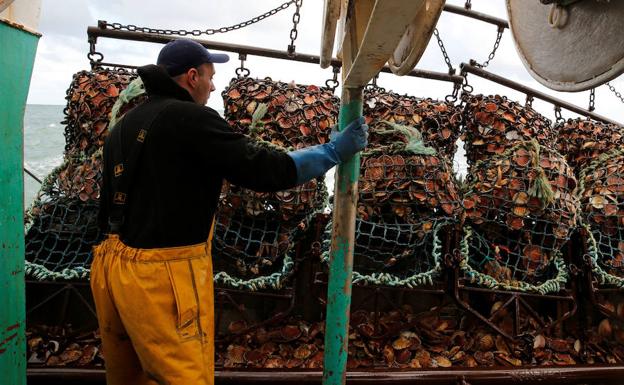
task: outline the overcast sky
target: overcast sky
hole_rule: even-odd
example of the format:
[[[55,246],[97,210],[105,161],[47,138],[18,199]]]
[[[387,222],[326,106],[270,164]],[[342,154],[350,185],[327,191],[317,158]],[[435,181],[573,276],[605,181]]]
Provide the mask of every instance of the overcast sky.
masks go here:
[[[228,26],[249,19],[282,4],[283,0],[200,0],[43,0],[39,30],[43,35],[39,43],[28,102],[32,104],[65,104],[65,92],[75,72],[90,68],[86,56],[88,49],[86,30],[88,26],[96,25],[99,19],[126,24],[171,29],[204,29]],[[448,13],[443,13],[437,25],[454,66],[471,58],[484,62],[496,38],[496,26]],[[284,50],[288,46],[294,5],[285,10],[257,24],[225,34],[200,37],[203,39]],[[271,77],[276,80],[322,85],[331,75],[331,69],[322,69],[317,65],[249,56],[247,63],[253,77]],[[584,107],[588,104],[588,92],[572,93],[559,93],[547,89],[532,79],[523,66],[515,50],[510,31],[506,30],[495,58],[487,69]],[[153,63],[162,45],[105,39],[99,39],[97,47],[104,55],[106,61],[136,65]],[[298,52],[319,55],[323,0],[304,0],[296,45]],[[382,74],[377,84],[393,91],[421,97],[442,98],[451,91],[452,85],[444,82]],[[624,123],[624,105],[603,85],[596,90],[596,112]],[[524,101],[524,96],[510,89],[469,75],[469,80],[477,93],[506,95],[515,100]],[[430,43],[417,68],[446,72],[446,67],[434,37]],[[507,18],[503,0],[473,0],[473,9],[503,18]],[[222,90],[233,76],[238,63],[236,55],[232,54],[230,63],[218,65],[215,83],[218,91]],[[541,113],[553,118],[552,105],[536,101],[534,105]],[[220,92],[215,92],[209,101],[209,105],[218,109],[223,108]],[[624,92],[624,77],[611,81],[620,91]],[[463,1],[447,0],[449,4],[463,5]],[[573,117],[571,113],[564,111],[564,117]]]

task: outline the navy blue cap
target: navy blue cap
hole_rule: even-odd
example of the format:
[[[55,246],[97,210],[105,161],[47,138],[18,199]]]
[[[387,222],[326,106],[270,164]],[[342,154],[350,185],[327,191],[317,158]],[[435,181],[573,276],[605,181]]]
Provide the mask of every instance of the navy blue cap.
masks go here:
[[[199,43],[190,39],[178,39],[169,42],[162,48],[158,56],[156,64],[165,68],[169,75],[173,77],[184,73],[190,69],[205,63],[224,63],[229,61],[229,56],[225,54],[212,54],[204,47]]]

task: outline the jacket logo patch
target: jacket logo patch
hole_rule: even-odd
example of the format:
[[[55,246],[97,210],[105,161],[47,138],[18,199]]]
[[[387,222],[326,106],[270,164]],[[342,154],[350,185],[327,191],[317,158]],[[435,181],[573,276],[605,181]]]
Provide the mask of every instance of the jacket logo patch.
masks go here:
[[[125,204],[126,200],[127,194],[120,192],[116,192],[114,195],[114,203],[117,204]]]
[[[114,173],[115,177],[119,177],[123,172],[124,170],[123,163],[121,163],[116,165],[115,165],[114,169]]]
[[[147,132],[145,129],[141,129],[138,134],[137,139],[140,142],[144,142]]]

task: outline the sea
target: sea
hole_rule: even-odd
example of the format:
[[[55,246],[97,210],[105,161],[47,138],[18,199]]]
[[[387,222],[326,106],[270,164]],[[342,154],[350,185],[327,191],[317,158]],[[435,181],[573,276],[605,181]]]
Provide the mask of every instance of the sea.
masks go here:
[[[24,124],[24,167],[42,180],[62,163],[65,143],[64,131],[65,127],[62,123],[64,117],[63,110],[65,105],[48,105],[28,104],[25,109]],[[25,190],[24,195],[25,208],[29,207],[35,198],[40,186],[38,182],[24,171]],[[461,143],[453,163],[457,175],[461,177],[465,176],[467,167],[463,149]],[[333,191],[333,170],[326,177],[329,192]],[[218,111],[221,115],[224,111]]]
[[[64,118],[63,110],[65,105],[50,105],[28,104],[25,109],[24,122],[24,167],[42,180],[57,167],[62,163],[65,144],[64,131],[65,126],[61,123]],[[24,201],[25,207],[29,207],[40,188],[40,184],[24,171]]]

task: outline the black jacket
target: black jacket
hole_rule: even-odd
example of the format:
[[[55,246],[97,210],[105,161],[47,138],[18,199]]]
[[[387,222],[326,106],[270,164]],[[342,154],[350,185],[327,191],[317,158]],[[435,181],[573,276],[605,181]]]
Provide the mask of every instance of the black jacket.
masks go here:
[[[253,140],[232,131],[228,124],[211,108],[195,104],[188,92],[179,86],[159,66],[149,65],[138,69],[148,94],[148,101],[132,110],[112,129],[104,145],[104,166],[99,219],[101,228],[108,232],[108,219],[112,205],[113,189],[113,166],[121,160],[113,159],[115,154],[121,152],[123,157],[127,157],[143,123],[154,113],[154,104],[165,98],[174,100],[160,112],[148,132],[132,179],[129,183],[127,205],[124,224],[121,229],[120,237],[125,244],[137,248],[160,248],[196,244],[206,240],[217,205],[223,179],[240,186],[259,191],[277,191],[293,187],[296,181],[296,169],[293,161],[286,153],[255,146]],[[122,126],[121,151],[114,151],[111,138]]]

